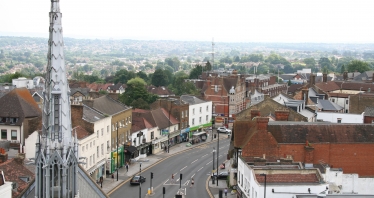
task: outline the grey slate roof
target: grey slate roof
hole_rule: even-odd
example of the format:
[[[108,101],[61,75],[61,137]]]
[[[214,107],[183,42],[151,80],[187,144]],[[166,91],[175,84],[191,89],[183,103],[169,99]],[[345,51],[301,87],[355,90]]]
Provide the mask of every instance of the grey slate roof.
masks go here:
[[[203,103],[207,102],[205,101],[200,99],[194,96],[186,95],[182,95],[181,98],[181,100],[191,105]]]
[[[87,121],[93,123],[91,122],[95,122],[101,119],[105,118],[105,116],[97,111],[85,105],[83,105],[83,119]]]
[[[168,127],[172,124],[163,112],[161,108],[153,110],[151,112],[155,122],[158,127],[158,128],[163,129]]]
[[[343,109],[343,107],[341,107],[341,106],[334,103],[328,100],[318,100],[318,104],[317,105],[319,108],[324,110],[325,111],[338,111]]]
[[[374,117],[374,107],[366,107],[364,112],[364,116],[367,116]]]
[[[77,92],[79,92],[86,96],[90,95],[89,94],[90,88],[83,88],[80,87],[76,88],[70,88],[71,94],[72,95],[76,93]]]
[[[116,101],[113,99],[105,95],[106,96],[103,96],[93,100],[93,107],[99,111],[105,114],[112,115],[114,115],[118,113],[126,110],[132,108],[123,104],[118,101]]]

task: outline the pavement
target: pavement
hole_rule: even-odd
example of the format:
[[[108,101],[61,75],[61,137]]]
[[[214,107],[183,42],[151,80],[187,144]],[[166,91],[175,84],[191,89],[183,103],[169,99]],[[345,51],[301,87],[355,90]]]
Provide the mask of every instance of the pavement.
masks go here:
[[[139,173],[140,169],[139,163],[141,162],[142,164],[141,166],[143,170],[162,160],[177,154],[184,151],[213,141],[214,143],[217,139],[212,140],[210,132],[206,141],[189,146],[185,146],[189,143],[188,142],[184,142],[175,145],[169,148],[169,153],[163,151],[156,154],[150,155],[145,158],[141,159],[129,165],[128,172],[125,167],[119,168],[118,175],[118,181],[117,178],[117,172],[114,173],[114,180],[112,180],[111,176],[107,175],[102,184],[102,189],[106,194],[110,194],[122,185],[121,184],[131,179],[134,175]],[[218,198],[220,188],[223,192],[226,187],[227,187],[226,180],[221,180],[218,182],[218,186],[212,185],[210,179],[205,189],[209,189],[210,193],[213,197]],[[236,197],[236,194],[231,194],[229,189],[229,192],[227,198],[233,198]],[[226,164],[226,170],[229,166],[229,162],[225,162]],[[219,139],[223,139],[228,138],[225,136]],[[226,198],[224,195],[223,193],[223,198]]]

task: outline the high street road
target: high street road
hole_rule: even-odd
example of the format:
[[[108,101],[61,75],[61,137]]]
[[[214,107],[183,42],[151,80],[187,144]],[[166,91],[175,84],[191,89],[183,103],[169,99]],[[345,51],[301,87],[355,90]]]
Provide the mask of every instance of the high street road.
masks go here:
[[[178,192],[183,192],[186,198],[209,197],[206,187],[206,183],[207,179],[211,174],[213,166],[212,161],[213,159],[213,146],[217,151],[217,141],[205,143],[200,143],[201,145],[197,146],[192,149],[188,149],[170,157],[162,160],[152,165],[141,171],[142,176],[146,177],[146,182],[142,183],[141,188],[141,198],[145,197],[150,187],[151,173],[152,171],[154,176],[152,182],[154,193],[152,197],[163,198],[163,186],[166,190],[164,198],[170,198],[175,196]],[[135,198],[139,197],[140,186],[131,186],[128,179],[124,184],[112,193],[111,193],[110,197],[115,198]],[[226,160],[226,156],[229,146],[229,139],[225,138],[220,140],[219,153],[219,164]],[[190,187],[192,177],[195,182],[194,187]],[[217,163],[215,160],[214,165],[217,168]],[[171,178],[174,173],[174,182]],[[140,163],[137,164],[140,171]],[[182,174],[182,181],[180,178],[180,174]],[[227,181],[221,180],[218,182],[225,182]]]

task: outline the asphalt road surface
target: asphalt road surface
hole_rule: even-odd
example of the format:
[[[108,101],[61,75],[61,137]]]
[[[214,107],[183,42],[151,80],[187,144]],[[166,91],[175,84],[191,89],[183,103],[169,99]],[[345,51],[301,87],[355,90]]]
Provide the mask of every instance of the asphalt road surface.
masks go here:
[[[146,181],[140,186],[133,186],[128,182],[127,182],[110,195],[111,198],[145,198],[150,186],[151,178],[150,174],[153,172],[152,186],[155,194],[151,197],[162,198],[173,198],[178,192],[182,192],[186,198],[207,198],[209,196],[206,190],[206,181],[208,177],[210,177],[213,167],[212,161],[213,159],[213,147],[217,148],[217,141],[198,146],[190,150],[188,150],[157,163],[146,170],[141,172],[142,176],[146,177]],[[229,139],[220,139],[219,164],[225,161],[229,145]],[[191,178],[194,178],[194,186],[191,188]],[[171,178],[172,174],[176,175],[173,182]],[[165,187],[165,194],[163,197],[163,187]],[[218,182],[226,182],[225,180],[221,180]],[[182,174],[182,181],[180,178],[180,174]],[[217,161],[215,161],[215,166],[217,166]]]

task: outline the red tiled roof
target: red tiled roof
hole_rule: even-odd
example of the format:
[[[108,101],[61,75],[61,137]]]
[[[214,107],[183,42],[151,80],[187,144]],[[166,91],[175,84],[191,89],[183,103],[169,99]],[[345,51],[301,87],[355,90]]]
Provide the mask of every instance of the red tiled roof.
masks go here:
[[[325,92],[328,92],[336,90],[340,90],[340,88],[336,83],[335,81],[330,81],[326,82],[317,83],[314,85]]]
[[[318,183],[319,181],[316,174],[267,174],[266,177],[266,182],[269,183]],[[260,174],[256,174],[256,180],[260,183],[264,183],[265,178],[264,176],[260,176]]]
[[[83,139],[88,136],[91,135],[90,133],[86,131],[83,127],[79,126],[74,127],[72,130],[72,134],[74,138],[75,136],[75,131],[77,134],[77,138],[79,139]]]
[[[8,160],[0,165],[0,169],[4,171],[5,179],[6,181],[13,182],[17,183],[18,189],[17,187],[17,191],[12,190],[12,197],[17,197],[31,184],[33,179],[34,179],[34,174],[29,170],[22,164],[19,161],[20,159],[13,158]],[[19,178],[24,176],[29,178],[29,182],[26,182]]]

